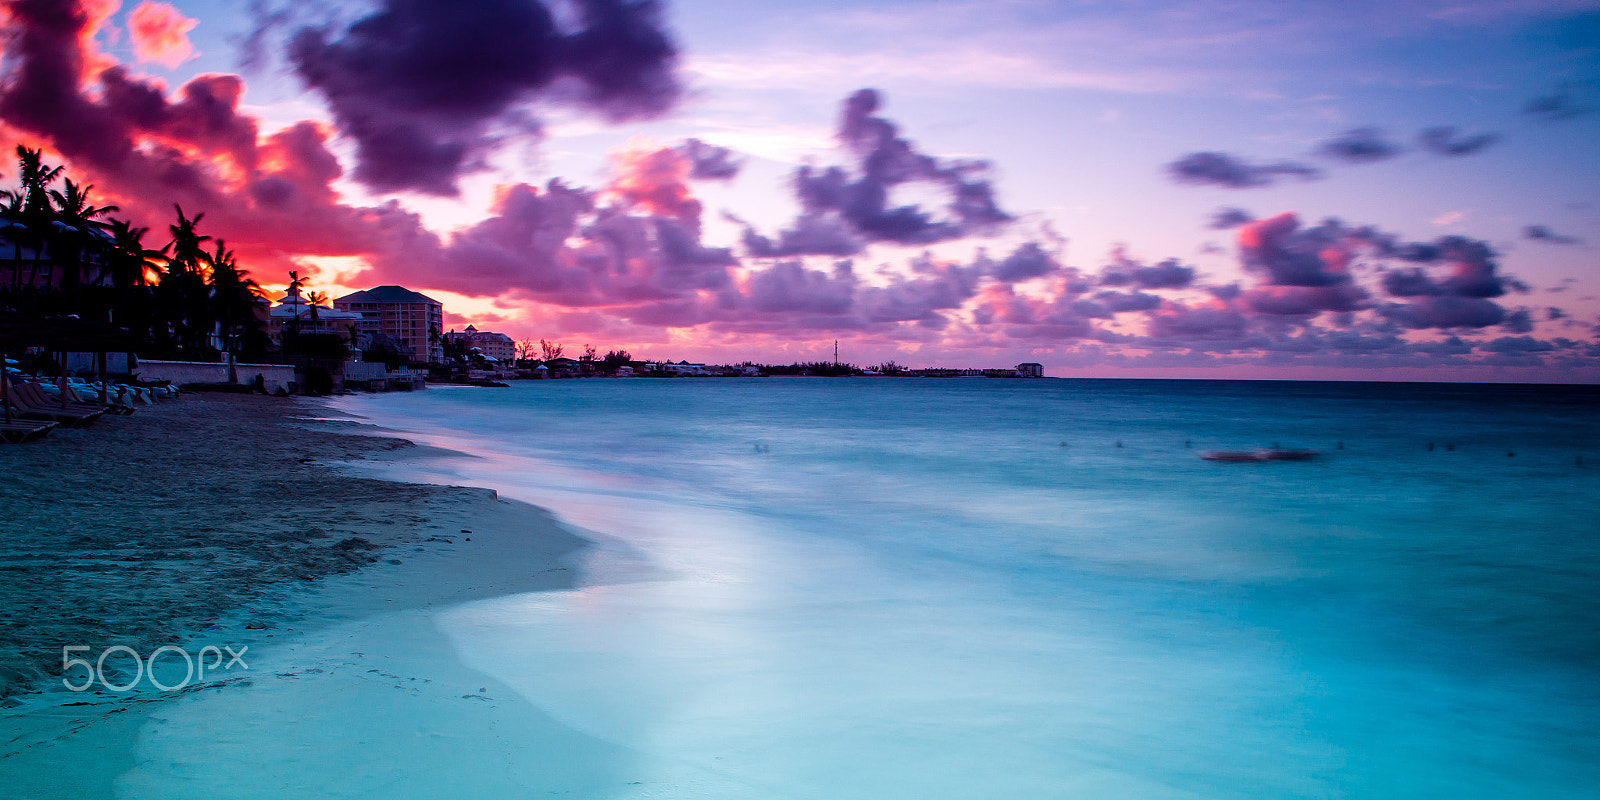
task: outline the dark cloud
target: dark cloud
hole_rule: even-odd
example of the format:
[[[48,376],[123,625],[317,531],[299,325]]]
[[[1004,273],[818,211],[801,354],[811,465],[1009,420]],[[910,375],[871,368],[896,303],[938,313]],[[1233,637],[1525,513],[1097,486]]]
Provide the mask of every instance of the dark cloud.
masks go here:
[[[1348,312],[1362,307],[1367,297],[1366,292],[1352,282],[1329,286],[1262,286],[1243,292],[1243,299],[1250,309],[1262,314],[1282,316],[1312,316],[1325,311]]]
[[[1549,352],[1557,349],[1555,344],[1525,336],[1504,336],[1478,345],[1478,349],[1493,353],[1512,354]]]
[[[1182,184],[1221,186],[1227,188],[1248,188],[1270,186],[1285,176],[1311,181],[1322,177],[1322,171],[1308,165],[1287,161],[1259,164],[1251,164],[1229,154],[1218,152],[1194,152],[1167,165],[1168,175],[1176,182]]]
[[[845,100],[836,136],[856,160],[852,166],[800,167],[793,176],[793,190],[803,209],[796,221],[778,234],[777,242],[750,229],[744,240],[750,254],[767,258],[797,255],[852,255],[869,242],[886,242],[907,245],[923,245],[994,232],[1013,219],[997,205],[986,160],[940,159],[918,152],[912,143],[898,135],[898,126],[877,114],[882,98],[876,90],[862,88]],[[947,196],[943,210],[930,210],[914,204],[894,206],[891,193],[898,187],[911,185],[934,186]]]
[[[1020,246],[1003,260],[993,266],[992,275],[998,280],[1009,283],[1043,277],[1057,270],[1061,267],[1052,254],[1048,252],[1037,242],[1028,242]]]
[[[1531,312],[1527,309],[1517,309],[1507,314],[1505,318],[1500,324],[1501,329],[1508,333],[1523,334],[1531,332],[1534,326]]]
[[[816,255],[849,256],[858,253],[866,245],[866,239],[838,214],[818,214],[803,214],[791,223],[790,227],[780,231],[776,243],[746,224],[742,239],[748,255],[759,258],[784,257],[798,255]]]
[[[1188,306],[1173,304],[1150,317],[1149,330],[1151,336],[1173,340],[1208,342],[1237,340],[1244,336],[1249,328],[1249,320],[1235,309],[1225,306]]]
[[[1419,134],[1418,143],[1421,148],[1436,155],[1451,157],[1456,157],[1474,154],[1499,141],[1500,137],[1496,134],[1486,133],[1469,136],[1458,134],[1457,128],[1449,126],[1427,128]]]
[[[1524,238],[1554,244],[1568,245],[1581,243],[1581,239],[1556,233],[1548,227],[1543,225],[1529,225],[1524,228]]]
[[[1524,112],[1547,121],[1562,121],[1581,117],[1594,111],[1594,107],[1582,101],[1572,89],[1568,88],[1530,100],[1524,107]]]
[[[1558,307],[1551,306],[1546,308],[1547,314],[1547,319],[1553,321],[1562,319],[1568,316],[1564,310]]]
[[[1224,230],[1231,229],[1250,222],[1254,220],[1254,216],[1247,211],[1234,207],[1222,207],[1213,212],[1207,224],[1208,229],[1215,230]]]
[[[854,304],[857,281],[845,262],[831,274],[806,268],[798,261],[786,261],[752,275],[747,285],[744,300],[747,307],[758,312],[769,313],[801,312],[815,314],[840,315],[849,312]]]
[[[709,144],[695,138],[689,138],[677,149],[691,162],[690,178],[697,180],[730,180],[735,177],[743,166],[742,160],[735,159],[730,149]]]
[[[1113,263],[1103,268],[1098,278],[1098,284],[1105,286],[1133,286],[1143,289],[1179,289],[1186,288],[1194,281],[1195,269],[1183,265],[1175,259],[1167,259],[1154,265],[1146,265],[1128,257],[1122,248],[1118,247],[1113,253]]]
[[[1419,268],[1407,269],[1386,271],[1382,279],[1382,286],[1389,295],[1397,297],[1410,297],[1440,295],[1444,290]]]
[[[1503,308],[1490,300],[1450,295],[1427,297],[1403,304],[1387,304],[1378,308],[1380,314],[1399,325],[1410,329],[1471,327],[1478,328],[1501,323],[1506,315]]]
[[[561,31],[549,9],[538,0],[478,0],[462,3],[433,0],[385,0],[377,10],[351,24],[335,38],[329,30],[303,27],[289,42],[287,55],[301,78],[326,98],[342,133],[356,140],[356,179],[378,191],[412,190],[441,195],[455,195],[457,175],[477,167],[496,141],[496,128],[530,128],[524,106],[537,97],[550,97],[557,80],[570,79],[577,90],[562,98],[617,120],[657,114],[672,106],[681,92],[674,71],[677,50],[662,26],[660,6],[652,0],[575,0],[579,28],[571,33]]]
[[[1344,242],[1345,230],[1339,223],[1331,221],[1315,227],[1301,228],[1298,218],[1292,211],[1256,220],[1241,227],[1238,234],[1242,262],[1246,270],[1266,275],[1268,284],[1275,286],[1324,287],[1349,283],[1351,278],[1346,268],[1351,252]]]
[[[1350,130],[1322,142],[1317,149],[1317,153],[1326,158],[1352,164],[1361,164],[1372,163],[1392,158],[1404,151],[1402,147],[1385,139],[1381,130],[1374,127],[1363,127]]]

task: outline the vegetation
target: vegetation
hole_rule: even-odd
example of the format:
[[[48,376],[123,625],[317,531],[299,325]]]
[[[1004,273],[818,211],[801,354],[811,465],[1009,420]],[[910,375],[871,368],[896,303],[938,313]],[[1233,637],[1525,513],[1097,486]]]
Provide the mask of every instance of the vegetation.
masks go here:
[[[169,227],[170,241],[158,251],[146,247],[147,230],[108,216],[119,208],[92,204],[92,186],[78,184],[63,175],[63,167],[44,164],[41,151],[18,146],[19,186],[0,195],[0,266],[9,258],[10,278],[0,286],[0,309],[31,317],[69,316],[126,327],[137,344],[137,352],[144,357],[214,360],[224,351],[245,358],[259,358],[267,351],[264,292],[221,241],[214,242],[198,230],[203,214],[188,215],[176,206],[177,221]]]
[[[857,375],[861,375],[863,371],[855,365],[830,362],[799,362],[788,365],[755,365],[762,371],[769,375],[808,375],[833,377]]]

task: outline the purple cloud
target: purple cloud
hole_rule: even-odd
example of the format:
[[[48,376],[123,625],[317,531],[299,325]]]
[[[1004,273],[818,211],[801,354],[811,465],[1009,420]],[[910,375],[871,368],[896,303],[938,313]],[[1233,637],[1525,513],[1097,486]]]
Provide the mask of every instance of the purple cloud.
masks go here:
[[[1318,154],[1329,159],[1351,164],[1367,164],[1389,159],[1398,155],[1404,150],[1400,146],[1386,140],[1380,129],[1373,127],[1363,127],[1350,130],[1322,142],[1317,149]]]
[[[1252,188],[1272,185],[1284,177],[1294,177],[1303,180],[1314,180],[1322,177],[1322,171],[1308,165],[1287,161],[1259,164],[1251,164],[1229,154],[1218,152],[1194,152],[1166,165],[1168,174],[1177,184],[1212,185],[1227,188]]]
[[[1254,220],[1254,216],[1243,209],[1232,207],[1222,207],[1213,212],[1207,224],[1208,229],[1215,230],[1226,230],[1236,228]]]
[[[483,0],[466,4],[428,0],[384,0],[377,10],[353,23],[335,38],[325,29],[303,28],[289,40],[288,55],[301,79],[326,98],[342,133],[356,141],[357,161],[354,178],[378,191],[410,190],[454,196],[459,174],[477,168],[496,141],[495,128],[531,128],[524,106],[537,97],[556,99],[552,92],[559,79],[570,79],[575,90],[560,98],[618,120],[656,115],[673,106],[682,90],[675,75],[677,49],[662,26],[660,6],[653,0],[575,0],[577,30],[564,33],[549,9],[538,0]]]
[[[1492,133],[1486,133],[1469,136],[1459,134],[1454,126],[1441,126],[1426,129],[1419,134],[1418,143],[1421,148],[1436,155],[1450,157],[1459,157],[1474,154],[1499,141],[1500,137]]]
[[[1545,225],[1529,225],[1524,228],[1524,238],[1531,240],[1540,241],[1552,244],[1569,245],[1581,243],[1581,240],[1575,237],[1558,234]]]

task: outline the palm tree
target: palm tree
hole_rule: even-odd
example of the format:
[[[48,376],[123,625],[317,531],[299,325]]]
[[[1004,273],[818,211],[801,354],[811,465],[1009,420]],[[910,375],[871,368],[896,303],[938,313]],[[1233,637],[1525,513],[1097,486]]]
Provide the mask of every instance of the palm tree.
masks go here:
[[[116,309],[112,321],[126,328],[141,342],[147,341],[150,333],[150,284],[157,282],[162,276],[160,265],[161,251],[146,248],[142,241],[149,228],[135,227],[125,220],[112,219],[109,224],[112,241],[110,256],[112,281],[116,292]]]
[[[224,350],[237,354],[243,349],[248,339],[260,332],[261,322],[256,313],[257,305],[265,299],[265,293],[255,281],[247,277],[248,272],[239,268],[233,252],[228,250],[223,241],[218,240],[214,252],[204,256],[210,265],[213,311]]]
[[[192,358],[206,355],[215,326],[206,279],[207,254],[202,247],[211,237],[198,234],[196,227],[204,215],[196,214],[192,219],[187,217],[179,206],[175,206],[178,222],[168,227],[173,240],[161,250],[168,267],[157,288],[158,309],[164,318],[164,327],[170,330],[171,341],[180,350],[187,351]]]
[[[35,286],[53,214],[48,188],[60,175],[63,170],[61,166],[52,167],[43,163],[41,150],[28,148],[19,145],[16,151],[19,157],[19,175],[20,189],[12,194],[13,205],[17,205],[17,218],[12,224],[12,228],[20,238],[30,239],[34,247],[34,257],[30,266],[29,286]]]
[[[92,186],[76,184],[69,179],[64,179],[65,191],[49,190],[48,194],[55,202],[55,219],[51,223],[55,245],[52,249],[55,262],[62,268],[61,288],[68,293],[70,306],[74,311],[78,310],[78,287],[82,278],[83,260],[89,249],[95,246],[104,251],[104,240],[96,236],[94,231],[106,229],[107,223],[96,219],[118,210],[117,206],[96,207],[89,202],[89,194]],[[93,284],[103,280],[106,267],[103,261],[99,264],[100,274],[87,283]]]
[[[311,292],[307,297],[308,303],[308,309],[314,330],[317,329],[319,306],[328,302],[329,298],[327,294],[322,291]]]

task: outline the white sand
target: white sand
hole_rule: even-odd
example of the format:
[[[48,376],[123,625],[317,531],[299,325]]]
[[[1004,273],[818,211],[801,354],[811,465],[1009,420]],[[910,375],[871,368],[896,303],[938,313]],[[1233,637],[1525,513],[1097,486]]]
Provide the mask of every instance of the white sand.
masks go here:
[[[326,464],[364,456],[422,451],[403,442],[346,435],[292,418],[327,413],[315,402],[230,396],[194,396],[4,453],[0,529],[0,670],[13,694],[0,709],[0,798],[150,796],[225,796],[359,796],[411,774],[424,776],[438,759],[502,753],[507,767],[456,797],[518,786],[534,773],[544,782],[591,785],[614,772],[617,753],[557,724],[457,662],[447,640],[432,629],[431,610],[470,600],[571,585],[571,558],[584,544],[535,507],[499,500],[489,490],[417,485],[352,477]],[[177,693],[161,693],[144,682],[133,692],[67,692],[58,686],[61,645],[82,643],[98,651],[124,643],[146,654],[162,644],[248,647],[248,670],[237,669]],[[536,740],[538,759],[511,759]]]

